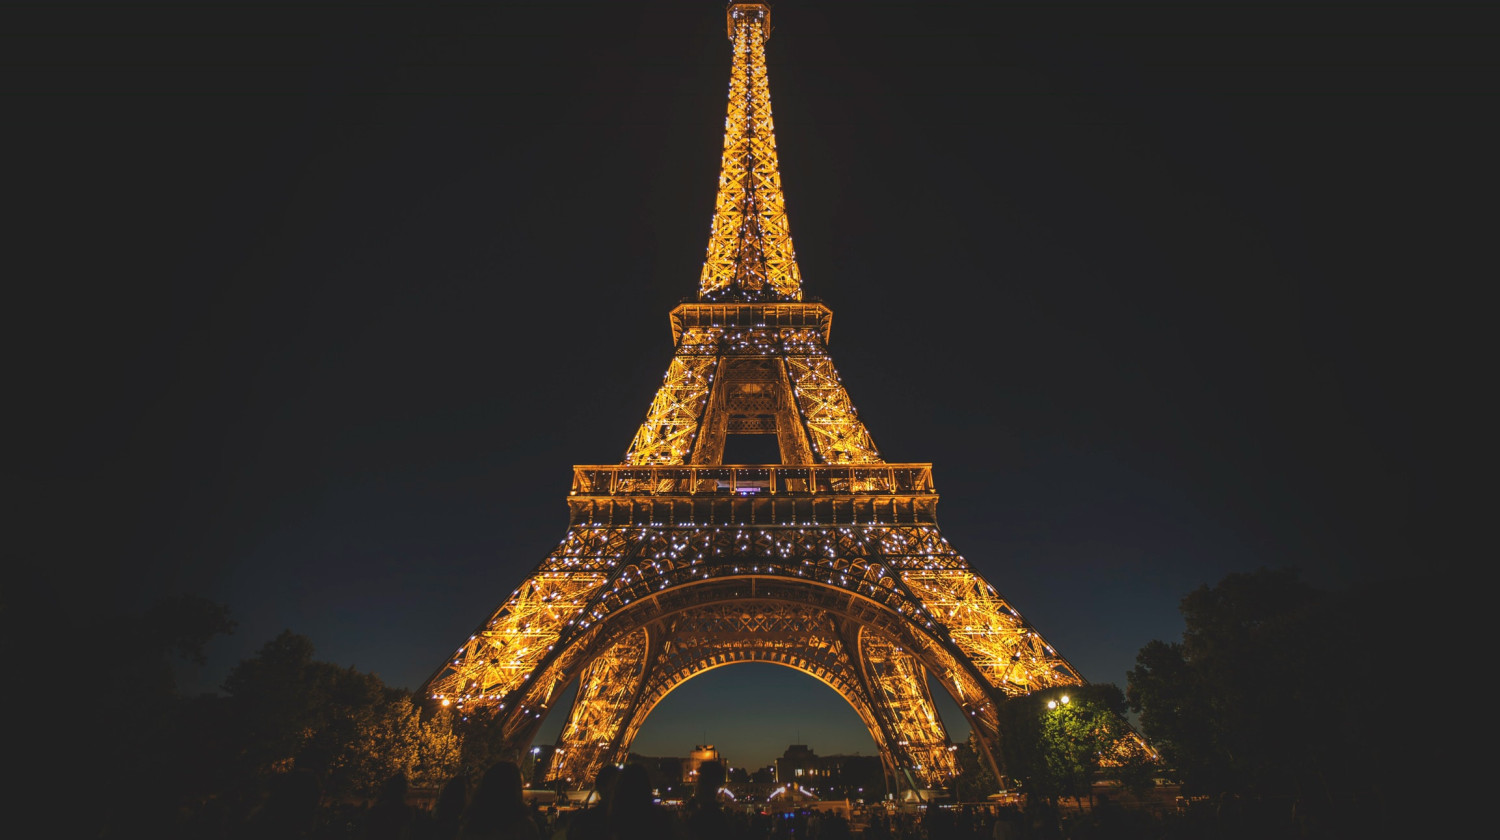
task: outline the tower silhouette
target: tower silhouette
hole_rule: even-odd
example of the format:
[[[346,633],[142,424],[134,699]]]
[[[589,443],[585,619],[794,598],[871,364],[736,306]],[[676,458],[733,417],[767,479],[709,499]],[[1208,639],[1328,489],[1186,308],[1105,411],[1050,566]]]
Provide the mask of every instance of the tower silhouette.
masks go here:
[[[940,534],[931,464],[886,462],[859,418],[827,351],[832,311],[820,302],[805,302],[780,181],[764,52],[771,26],[768,6],[736,2],[726,10],[733,57],[718,198],[696,300],[671,310],[674,352],[662,383],[620,464],[575,466],[568,502],[570,523],[563,540],[425,682],[426,696],[447,705],[493,707],[507,746],[524,750],[563,689],[577,681],[577,693],[557,743],[549,778],[584,785],[605,762],[619,762],[655,705],[684,681],[713,668],[747,662],[777,663],[807,673],[834,689],[851,705],[877,743],[889,780],[912,789],[941,787],[955,772],[955,753],[928,689],[929,674],[960,707],[993,767],[998,757],[998,704],[1003,698],[1085,681]],[[759,441],[778,463],[725,464],[725,452]]]

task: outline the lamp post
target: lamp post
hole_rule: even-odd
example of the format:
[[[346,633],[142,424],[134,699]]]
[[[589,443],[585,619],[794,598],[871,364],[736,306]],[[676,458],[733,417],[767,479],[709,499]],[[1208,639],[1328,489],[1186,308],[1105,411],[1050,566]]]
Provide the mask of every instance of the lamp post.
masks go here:
[[[526,764],[524,771],[525,786],[529,788],[534,785],[538,762],[538,758],[541,751],[541,747],[535,746],[530,749]]]

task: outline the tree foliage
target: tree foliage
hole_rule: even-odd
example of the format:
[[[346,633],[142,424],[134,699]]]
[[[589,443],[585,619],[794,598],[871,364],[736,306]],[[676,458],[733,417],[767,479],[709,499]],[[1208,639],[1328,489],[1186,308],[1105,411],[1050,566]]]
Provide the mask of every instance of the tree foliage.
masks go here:
[[[477,784],[484,772],[496,762],[502,760],[520,761],[520,756],[513,750],[506,747],[504,731],[500,723],[497,710],[492,707],[481,707],[467,710],[461,715],[454,716],[452,722],[453,730],[460,738],[460,753],[457,771],[468,778],[472,784]]]
[[[108,822],[121,828],[157,823],[181,804],[182,797],[196,789],[202,776],[190,760],[199,741],[180,724],[193,702],[178,694],[177,669],[184,663],[203,663],[205,646],[216,636],[231,633],[235,626],[224,607],[195,596],[177,596],[164,599],[138,615],[99,614],[76,628],[77,642],[63,647],[75,669],[70,676],[87,678],[88,683],[67,688],[76,707],[66,716],[84,750],[72,755],[53,756],[75,767],[83,763],[111,768],[115,781],[80,804],[80,820]],[[101,652],[81,658],[78,653],[104,646]]]
[[[984,755],[984,750],[978,741],[978,734],[971,730],[969,738],[957,746],[956,755],[958,770],[953,786],[954,798],[962,802],[983,802],[989,795],[1000,791],[1000,784]]]
[[[1127,777],[1120,769],[1121,758],[1131,753],[1133,733],[1124,715],[1126,704],[1119,687],[1105,683],[1050,689],[1005,700],[1000,707],[1003,737],[1002,748],[1007,773],[1027,796],[1053,804],[1060,798],[1088,796],[1093,780],[1106,778],[1139,780],[1141,764],[1137,757],[1130,760],[1137,773]]]
[[[1293,569],[1263,570],[1226,576],[1218,585],[1200,587],[1181,601],[1186,630],[1180,642],[1152,641],[1139,652],[1127,686],[1130,706],[1139,713],[1144,735],[1179,772],[1187,793],[1335,798],[1366,794],[1400,786],[1401,775],[1420,771],[1411,755],[1411,734],[1394,725],[1388,693],[1378,689],[1431,664],[1404,608],[1416,591],[1396,584],[1373,584],[1338,593],[1319,590],[1303,582]]]
[[[221,695],[182,696],[175,677],[181,664],[203,663],[205,647],[215,636],[234,631],[226,608],[195,596],[165,599],[139,615],[101,615],[73,630],[73,649],[109,640],[108,655],[91,658],[82,672],[93,682],[95,705],[68,715],[84,750],[57,760],[110,767],[113,781],[82,801],[77,815],[86,832],[103,838],[145,836],[192,814],[218,813],[231,822],[252,812],[276,781],[292,773],[309,774],[331,802],[372,797],[383,780],[402,774],[414,785],[440,786],[457,772],[463,756],[461,734],[447,712],[427,710],[407,691],[386,686],[379,677],[316,660],[312,641],[287,630],[229,671]],[[487,755],[479,742],[474,755]]]
[[[346,724],[333,732],[335,737],[328,752],[326,788],[358,794],[372,794],[384,780],[394,775],[403,775],[414,784],[436,787],[450,779],[460,759],[459,741],[446,714],[434,716],[424,721],[420,707],[402,692],[390,692],[374,703],[353,708]]]
[[[303,768],[316,774],[330,797],[371,797],[383,779],[400,772],[416,783],[440,784],[452,775],[459,763],[459,745],[446,714],[423,721],[420,708],[406,691],[386,687],[378,677],[314,660],[311,640],[286,631],[268,643],[254,657],[235,666],[224,683],[240,733],[238,756],[246,775],[254,778]]]

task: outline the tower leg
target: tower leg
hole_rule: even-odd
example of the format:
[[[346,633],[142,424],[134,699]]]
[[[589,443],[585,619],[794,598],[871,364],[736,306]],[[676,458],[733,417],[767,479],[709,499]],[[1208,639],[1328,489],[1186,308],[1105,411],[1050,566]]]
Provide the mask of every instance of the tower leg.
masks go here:
[[[938,714],[926,681],[926,670],[915,656],[896,640],[876,633],[860,631],[859,653],[879,716],[892,733],[893,751],[901,764],[898,777],[912,787],[941,788],[949,782],[956,771],[956,760],[945,728]]]
[[[630,712],[637,704],[648,670],[648,657],[651,651],[651,633],[643,628],[626,636],[590,663],[579,678],[579,688],[567,721],[559,736],[556,753],[547,778],[575,787],[588,786],[605,763],[618,763],[629,746],[625,739]]]

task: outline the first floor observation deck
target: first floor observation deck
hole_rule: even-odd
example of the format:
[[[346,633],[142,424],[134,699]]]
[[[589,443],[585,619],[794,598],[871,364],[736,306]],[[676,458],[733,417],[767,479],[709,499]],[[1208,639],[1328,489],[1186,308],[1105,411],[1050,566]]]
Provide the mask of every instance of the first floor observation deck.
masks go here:
[[[934,524],[938,494],[934,491],[930,463],[881,463],[852,465],[576,465],[569,501],[571,524],[606,526],[639,525],[771,525]]]

